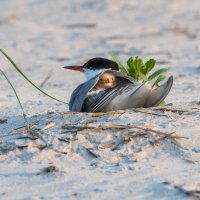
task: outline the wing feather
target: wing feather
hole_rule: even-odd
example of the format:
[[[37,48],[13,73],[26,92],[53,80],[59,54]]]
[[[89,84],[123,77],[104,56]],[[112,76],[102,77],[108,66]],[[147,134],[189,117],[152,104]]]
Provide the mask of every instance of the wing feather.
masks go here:
[[[124,85],[125,87],[127,83],[123,82],[122,82],[116,86],[117,87],[106,89],[105,91],[101,91],[92,95],[87,97],[84,102],[83,107],[83,111],[88,112],[99,112],[105,106],[116,96],[120,93]]]

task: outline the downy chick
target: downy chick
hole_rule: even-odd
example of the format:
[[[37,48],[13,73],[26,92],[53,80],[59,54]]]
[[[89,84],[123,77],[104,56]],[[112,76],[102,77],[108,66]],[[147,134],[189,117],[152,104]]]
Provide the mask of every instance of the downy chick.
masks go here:
[[[103,89],[112,88],[116,86],[116,78],[113,74],[106,72],[102,74],[99,78],[99,80],[93,89],[94,90],[99,90]]]

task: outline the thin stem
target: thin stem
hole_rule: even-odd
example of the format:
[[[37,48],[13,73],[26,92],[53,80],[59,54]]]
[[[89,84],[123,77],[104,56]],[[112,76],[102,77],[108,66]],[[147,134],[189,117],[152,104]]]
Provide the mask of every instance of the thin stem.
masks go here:
[[[53,97],[48,94],[42,90],[27,78],[25,75],[20,69],[8,55],[1,49],[0,48],[0,52],[2,52],[2,53],[10,62],[13,66],[26,80],[33,86],[42,93],[51,98],[59,102],[66,104],[69,104],[65,102],[64,102]]]
[[[28,124],[26,117],[26,114],[25,113],[22,105],[18,95],[14,87],[4,72],[0,69],[0,71],[6,79],[11,87],[17,99],[23,114],[23,117],[27,124]]]

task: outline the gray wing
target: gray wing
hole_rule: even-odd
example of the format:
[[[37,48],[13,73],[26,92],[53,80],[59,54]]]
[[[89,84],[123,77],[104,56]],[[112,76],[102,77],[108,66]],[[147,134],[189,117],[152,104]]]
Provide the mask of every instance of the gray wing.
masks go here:
[[[151,107],[156,106],[165,99],[165,98],[168,94],[172,86],[173,82],[173,77],[171,76],[164,84],[159,87],[152,89],[152,86],[148,83],[139,84],[138,82],[134,82],[138,84],[133,84],[122,78],[120,82],[116,87],[105,90],[91,96],[88,96],[85,100],[83,106],[83,111],[86,112],[99,112],[103,110],[107,110],[106,107],[115,97],[121,94],[125,91],[128,91],[129,88],[131,92],[132,92],[128,98],[131,98],[130,104],[125,104],[126,108],[137,107]],[[118,110],[122,107],[118,106]]]
[[[99,78],[98,76],[94,78],[89,80],[86,82],[85,82],[77,87],[73,92],[70,99],[69,106],[70,111],[75,112],[81,112],[82,110],[82,106],[85,99],[87,95],[89,90],[94,87],[94,85],[98,82]]]
[[[113,88],[107,89],[105,91],[101,91],[92,95],[87,97],[84,102],[83,105],[82,111],[85,112],[96,112],[100,111],[102,107],[106,106],[117,94],[117,87]]]
[[[105,70],[105,71],[99,74],[93,78],[85,82],[77,87],[73,92],[70,99],[69,106],[69,110],[73,112],[82,112],[80,111],[88,112],[92,112],[94,107],[95,110],[96,108],[94,104],[97,102],[99,102],[97,105],[97,106],[101,104],[103,98],[104,102],[107,97],[107,102],[113,98],[116,94],[116,91],[122,86],[118,85],[117,87],[108,89],[104,92],[102,94],[102,92],[97,95],[92,97],[92,98],[87,98],[87,96],[89,91],[95,86],[99,79],[99,76],[106,71],[107,72],[113,73],[115,76],[121,78],[127,82],[135,83],[136,84],[135,80],[131,77],[125,76],[120,72],[112,70]],[[86,104],[84,103],[86,97],[87,99]],[[85,109],[87,104],[88,109]],[[93,103],[91,107],[91,102]]]
[[[118,71],[110,70],[106,70],[106,72],[109,72],[116,76],[119,82],[116,87],[107,89],[105,91],[101,91],[86,98],[83,104],[82,111],[85,112],[98,112],[102,110],[107,105],[120,93],[122,92],[123,88],[127,86],[127,84],[132,84],[132,86],[135,86],[139,84],[136,80],[129,76],[126,76],[122,73]]]
[[[99,112],[103,110],[105,106],[106,106],[119,94],[124,90],[122,89],[128,85],[126,84],[130,84],[131,83],[124,80],[121,81],[116,87],[107,89],[105,91],[101,91],[97,93],[87,97],[84,102],[83,106],[83,110],[81,111],[88,112]]]
[[[160,86],[154,89],[152,89],[151,93],[148,98],[145,105],[143,106],[147,108],[148,107],[158,106],[166,97],[170,91],[173,83],[173,76],[170,76],[166,82]]]

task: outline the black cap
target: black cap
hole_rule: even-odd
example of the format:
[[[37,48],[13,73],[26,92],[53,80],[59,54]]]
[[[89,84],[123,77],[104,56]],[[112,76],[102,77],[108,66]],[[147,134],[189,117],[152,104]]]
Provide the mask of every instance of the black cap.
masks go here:
[[[119,70],[118,65],[117,63],[111,60],[104,58],[96,57],[91,59],[83,65],[83,68],[95,70],[96,69],[104,69]]]

